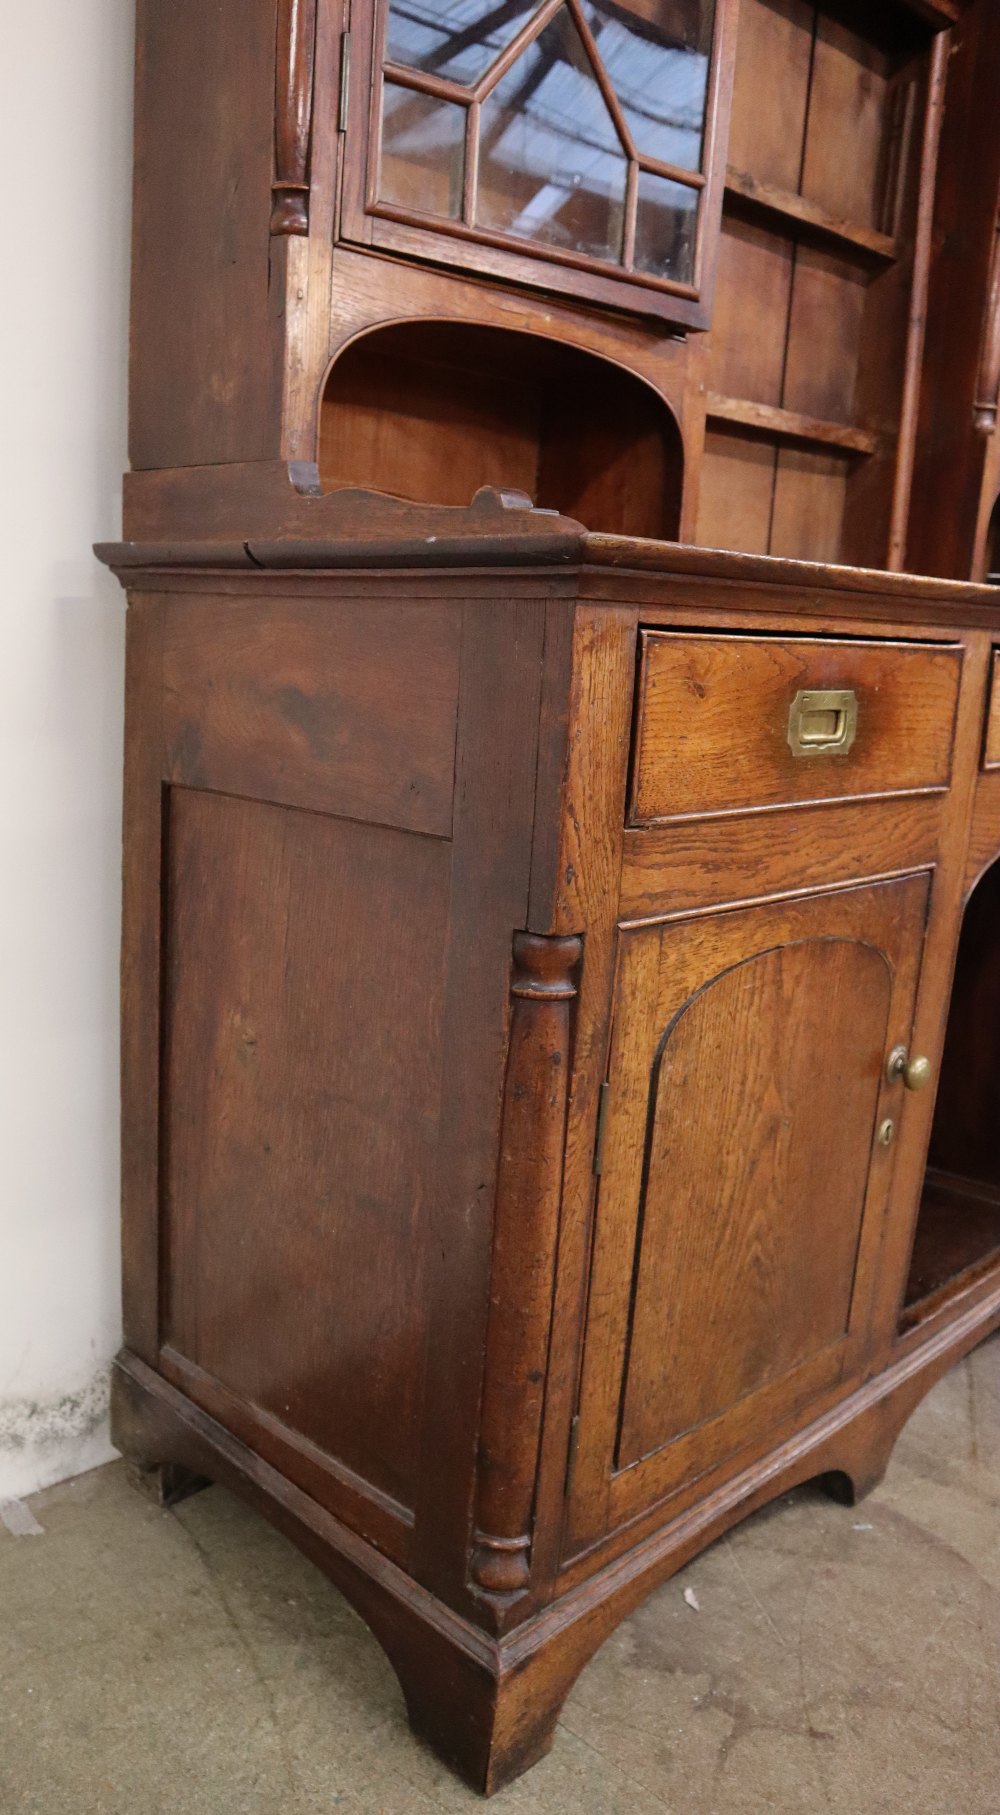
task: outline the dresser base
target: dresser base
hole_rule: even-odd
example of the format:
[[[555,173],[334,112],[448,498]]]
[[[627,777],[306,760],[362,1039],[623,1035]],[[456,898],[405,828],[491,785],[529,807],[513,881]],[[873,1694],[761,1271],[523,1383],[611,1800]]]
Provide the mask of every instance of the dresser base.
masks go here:
[[[810,1425],[498,1641],[446,1606],[247,1448],[127,1350],[114,1365],[112,1436],[141,1479],[158,1483],[162,1504],[192,1491],[206,1478],[222,1483],[257,1507],[330,1577],[371,1629],[398,1674],[413,1729],[478,1791],[490,1796],[549,1751],[563,1702],[579,1673],[611,1631],[655,1588],[739,1520],[796,1485],[820,1477],[834,1498],[852,1505],[880,1482],[898,1435],[915,1406],[948,1367],[1000,1324],[999,1287]]]

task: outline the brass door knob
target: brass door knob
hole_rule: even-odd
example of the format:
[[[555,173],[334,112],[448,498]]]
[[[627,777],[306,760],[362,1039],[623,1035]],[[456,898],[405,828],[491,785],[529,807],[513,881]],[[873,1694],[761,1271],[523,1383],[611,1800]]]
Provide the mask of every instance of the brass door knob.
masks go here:
[[[887,1073],[890,1083],[900,1078],[907,1089],[914,1092],[923,1089],[930,1081],[932,1073],[931,1061],[926,1056],[917,1056],[910,1059],[905,1046],[898,1046],[891,1052],[887,1065]]]

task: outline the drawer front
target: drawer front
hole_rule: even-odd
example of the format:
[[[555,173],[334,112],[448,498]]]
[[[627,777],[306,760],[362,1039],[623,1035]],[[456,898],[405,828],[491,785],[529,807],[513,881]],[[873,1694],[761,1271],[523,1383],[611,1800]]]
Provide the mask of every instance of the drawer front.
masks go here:
[[[949,782],[962,657],[960,646],[878,641],[682,633],[642,632],[638,708],[629,815],[631,825],[820,801],[946,788]]]

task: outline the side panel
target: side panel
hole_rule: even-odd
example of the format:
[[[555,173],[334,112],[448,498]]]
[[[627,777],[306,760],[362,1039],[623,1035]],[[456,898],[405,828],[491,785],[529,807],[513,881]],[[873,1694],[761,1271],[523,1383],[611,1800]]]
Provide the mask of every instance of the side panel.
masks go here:
[[[546,605],[533,599],[385,596],[351,596],[252,576],[201,595],[188,585],[131,601],[125,956],[125,1225],[127,1346],[313,1500],[455,1602],[465,1605],[485,1343],[513,933],[526,922]]]
[[[450,859],[446,841],[180,788],[172,792],[168,832],[163,1125],[166,1269],[165,1338],[170,1349],[226,1390],[350,1470],[403,1509],[412,1508],[421,1379],[423,1222],[434,1162],[441,1074],[441,1020]]]
[[[269,295],[269,230],[273,165],[277,0],[139,0],[136,29],[135,164],[130,416],[130,462],[135,469],[261,460],[279,453],[280,367],[273,350]]]

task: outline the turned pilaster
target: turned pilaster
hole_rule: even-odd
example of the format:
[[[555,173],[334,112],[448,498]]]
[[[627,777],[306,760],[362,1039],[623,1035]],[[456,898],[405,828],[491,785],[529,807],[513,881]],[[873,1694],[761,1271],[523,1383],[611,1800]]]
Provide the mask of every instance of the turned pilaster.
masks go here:
[[[308,233],[309,159],[310,151],[316,21],[316,0],[278,0],[275,95],[275,167],[271,232],[277,235],[304,235]]]
[[[974,420],[977,430],[984,435],[991,435],[996,428],[1000,390],[1000,214],[995,226],[990,282],[974,408]]]
[[[496,1198],[484,1392],[482,1405],[476,1521],[470,1572],[474,1588],[499,1616],[530,1584],[532,1523],[555,1268],[571,1052],[572,1014],[583,941],[578,937],[551,937],[519,932],[513,941],[512,1004]]]

